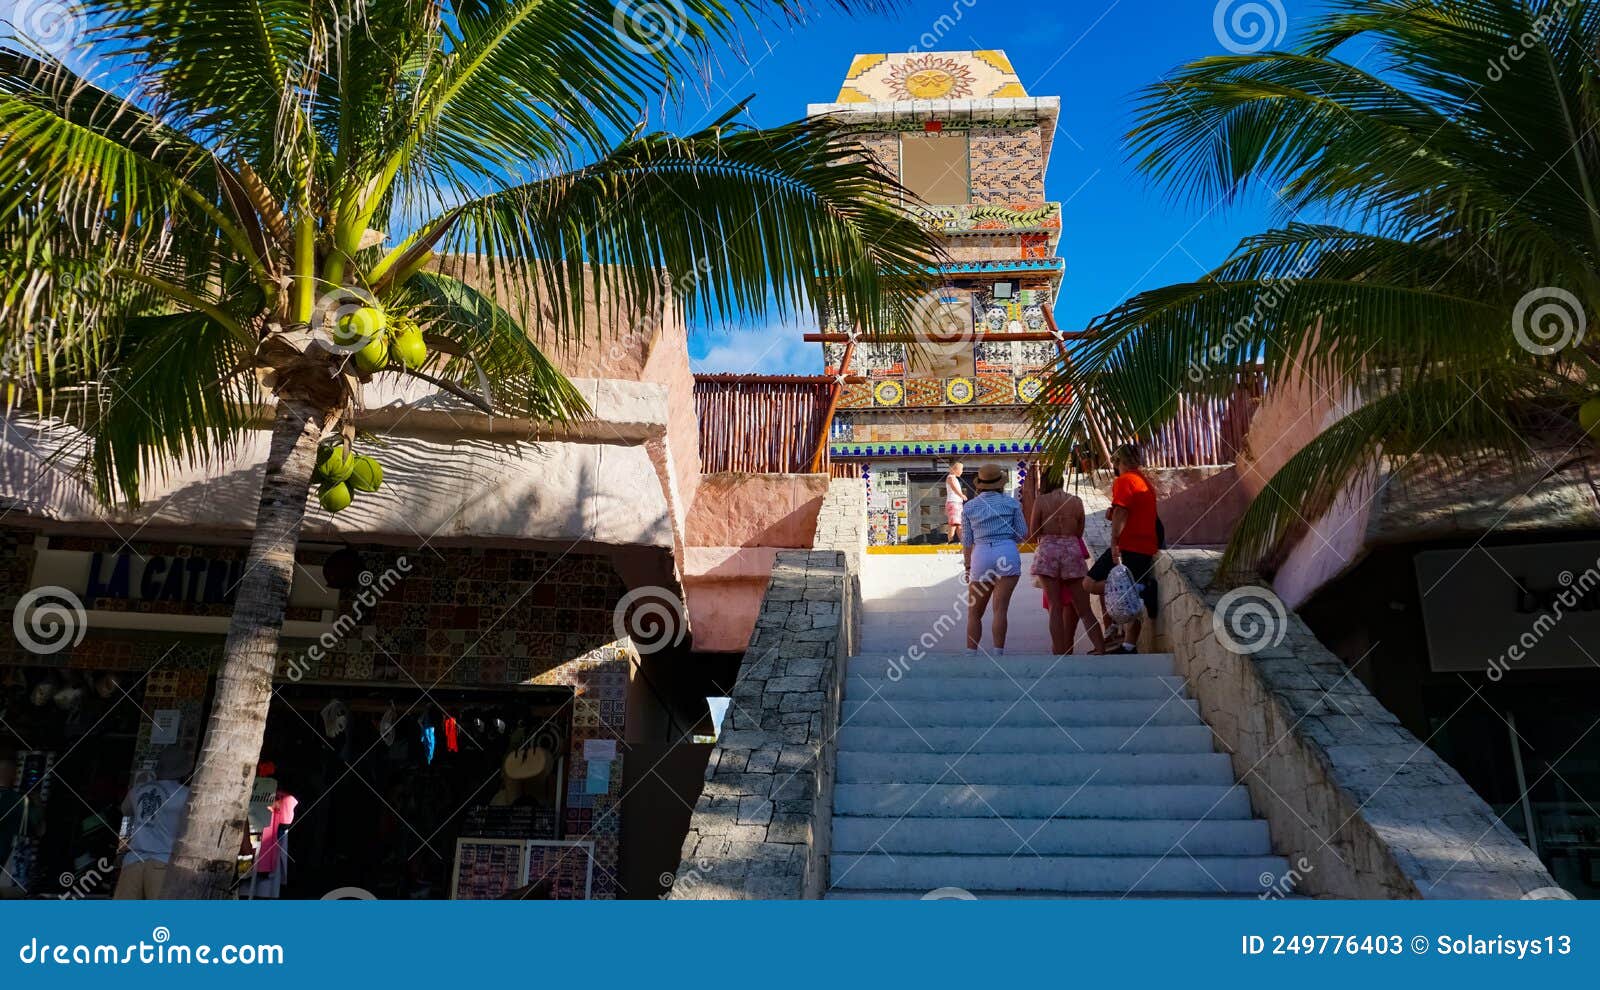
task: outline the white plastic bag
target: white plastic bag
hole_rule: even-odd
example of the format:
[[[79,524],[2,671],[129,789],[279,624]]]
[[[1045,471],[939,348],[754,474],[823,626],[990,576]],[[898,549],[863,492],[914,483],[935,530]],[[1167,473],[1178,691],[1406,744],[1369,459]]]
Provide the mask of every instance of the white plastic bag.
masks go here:
[[[1139,617],[1144,608],[1139,586],[1133,579],[1130,571],[1125,565],[1117,564],[1110,572],[1105,583],[1104,594],[1105,610],[1115,623],[1125,625]]]

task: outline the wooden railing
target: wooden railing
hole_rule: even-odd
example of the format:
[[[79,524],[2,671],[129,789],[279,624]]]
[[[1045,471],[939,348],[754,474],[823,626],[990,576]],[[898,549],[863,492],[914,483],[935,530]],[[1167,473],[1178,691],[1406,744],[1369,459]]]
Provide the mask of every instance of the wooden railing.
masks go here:
[[[814,466],[814,458],[819,447],[835,385],[834,378],[822,376],[735,375],[709,374],[696,376],[694,392],[703,472],[733,471],[752,473],[803,473],[815,470],[826,473],[830,470],[824,442],[821,466]]]

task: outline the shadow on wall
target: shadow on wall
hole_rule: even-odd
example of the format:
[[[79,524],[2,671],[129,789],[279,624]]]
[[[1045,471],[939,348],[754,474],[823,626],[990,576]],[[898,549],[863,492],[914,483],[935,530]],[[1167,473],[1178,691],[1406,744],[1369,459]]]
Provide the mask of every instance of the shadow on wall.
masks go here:
[[[721,472],[703,476],[688,520],[687,545],[698,546],[809,548],[815,536],[817,517],[828,488],[829,477],[819,474],[749,474],[737,472]]]
[[[1235,465],[1208,467],[1152,469],[1147,470],[1159,493],[1159,509],[1169,547],[1219,546],[1228,543],[1235,526],[1248,506],[1251,495],[1245,490]]]

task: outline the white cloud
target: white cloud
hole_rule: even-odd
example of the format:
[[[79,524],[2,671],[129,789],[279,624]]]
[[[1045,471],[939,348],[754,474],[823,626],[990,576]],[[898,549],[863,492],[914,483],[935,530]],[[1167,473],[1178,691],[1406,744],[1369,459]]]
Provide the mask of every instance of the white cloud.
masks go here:
[[[820,344],[804,342],[801,335],[816,329],[809,324],[778,323],[765,326],[732,330],[702,329],[695,331],[691,346],[691,364],[694,371],[751,374],[822,374],[822,350]]]

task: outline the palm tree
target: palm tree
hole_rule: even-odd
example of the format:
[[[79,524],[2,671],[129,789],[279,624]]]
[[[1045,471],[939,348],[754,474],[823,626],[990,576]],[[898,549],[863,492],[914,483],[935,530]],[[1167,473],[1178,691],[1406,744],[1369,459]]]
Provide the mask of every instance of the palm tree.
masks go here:
[[[534,342],[584,334],[586,292],[625,314],[678,304],[692,320],[827,307],[875,333],[916,294],[916,272],[938,259],[931,236],[899,205],[900,188],[829,120],[752,130],[727,117],[685,138],[642,131],[650,104],[676,92],[752,16],[794,17],[788,0],[689,0],[659,5],[667,22],[641,20],[640,4],[555,0],[85,0],[76,12],[83,39],[71,63],[98,67],[91,79],[39,48],[14,43],[0,55],[0,249],[8,411],[68,420],[86,435],[85,469],[101,499],[138,503],[141,480],[173,463],[214,463],[233,454],[246,430],[270,429],[270,450],[245,575],[239,586],[188,816],[167,879],[167,897],[219,896],[228,889],[264,723],[297,542],[315,473],[334,481],[354,439],[362,387],[373,380],[419,378],[484,412],[558,421],[585,415],[584,402]],[[444,273],[436,254],[472,255],[494,294]],[[835,0],[842,9],[873,7],[873,1]],[[517,315],[495,300],[523,300]]]
[[[1241,368],[1260,367],[1271,381],[1307,377],[1360,391],[1350,410],[1285,463],[1248,508],[1224,557],[1223,573],[1236,576],[1271,560],[1303,520],[1315,520],[1351,482],[1373,475],[1386,460],[1394,471],[1498,457],[1537,463],[1595,456],[1580,429],[1600,417],[1593,395],[1600,382],[1600,337],[1583,333],[1600,301],[1600,89],[1600,3],[1557,0],[1335,0],[1315,19],[1305,42],[1295,50],[1201,58],[1143,92],[1129,140],[1142,170],[1210,207],[1264,186],[1279,200],[1278,227],[1244,240],[1226,261],[1199,280],[1140,293],[1092,322],[1093,337],[1052,383],[1056,390],[1074,384],[1145,434],[1174,415],[1180,392],[1226,395]],[[1067,442],[1072,421],[1044,422],[1057,446]]]

